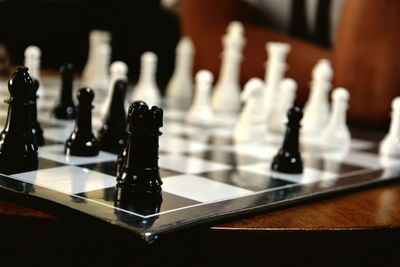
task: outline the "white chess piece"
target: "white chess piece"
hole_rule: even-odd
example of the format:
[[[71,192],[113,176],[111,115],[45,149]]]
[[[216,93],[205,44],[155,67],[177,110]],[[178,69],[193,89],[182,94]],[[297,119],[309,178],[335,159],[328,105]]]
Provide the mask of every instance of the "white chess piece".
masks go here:
[[[265,47],[267,52],[268,59],[265,65],[266,66],[265,79],[265,85],[263,94],[263,98],[264,102],[263,106],[266,114],[267,120],[271,117],[275,109],[276,104],[279,97],[279,83],[284,77],[285,72],[287,68],[286,60],[287,54],[291,51],[291,47],[288,43],[272,42],[268,42]]]
[[[107,92],[109,81],[109,76],[108,72],[110,63],[111,55],[111,48],[109,44],[105,43],[101,43],[96,46],[95,51],[95,64],[93,67],[92,72],[89,77],[85,82],[85,85],[91,88],[104,97]]]
[[[121,61],[114,61],[110,66],[110,80],[108,88],[107,96],[102,106],[101,113],[101,118],[105,118],[106,114],[108,111],[111,100],[113,94],[115,82],[118,80],[123,80],[127,81],[128,80],[127,75],[128,71],[128,67],[127,64]]]
[[[166,88],[166,96],[165,101],[166,107],[170,109],[183,110],[187,110],[190,106],[192,100],[193,88],[193,81],[192,77],[194,54],[194,46],[191,39],[185,36],[181,39],[176,48],[176,56],[175,67],[174,72]]]
[[[251,78],[245,85],[243,91],[241,95],[241,100],[245,103],[239,118],[235,125],[234,132],[234,138],[236,142],[243,142],[253,140],[259,140],[264,138],[266,133],[266,120],[263,111],[259,109],[262,105],[262,97],[263,81],[258,78]]]
[[[149,106],[160,106],[161,102],[161,96],[156,82],[156,78],[157,58],[156,54],[152,52],[144,52],[141,57],[141,66],[139,80],[137,84],[134,88],[132,94],[132,102],[140,100],[145,102]]]
[[[97,30],[92,30],[89,35],[89,49],[87,62],[83,70],[82,75],[82,79],[84,84],[88,82],[91,78],[90,77],[92,76],[96,69],[96,59],[97,55],[96,53],[96,49],[99,44],[105,43],[110,45],[111,37],[111,33],[107,31]]]
[[[344,88],[339,87],[335,89],[332,93],[332,111],[329,122],[322,135],[321,146],[323,150],[337,150],[350,145],[351,140],[351,136],[348,128],[346,122],[346,113],[347,113],[349,97],[350,97],[349,92]]]
[[[332,67],[329,60],[325,59],[320,59],[313,69],[310,95],[308,100],[305,105],[304,110],[304,115],[302,119],[301,137],[302,143],[306,144],[311,143],[318,143],[318,141],[321,137],[322,132],[327,125],[329,118],[329,113],[330,109],[329,104],[329,91],[332,86],[331,82],[333,75]]]
[[[185,119],[187,123],[194,125],[203,126],[211,126],[213,123],[213,112],[211,108],[210,101],[210,93],[213,81],[213,76],[211,72],[207,70],[201,70],[196,74],[195,81],[195,86],[194,99]]]
[[[279,84],[280,97],[278,98],[278,102],[276,106],[274,116],[270,118],[270,122],[268,128],[268,130],[279,135],[283,135],[286,130],[287,114],[289,109],[294,105],[295,97],[296,99],[297,84],[294,79],[288,78],[284,78]]]
[[[245,43],[245,39],[243,35],[243,25],[239,22],[235,21],[230,23],[227,29],[227,33],[223,36],[222,40],[223,44],[222,61],[218,80],[215,85],[212,100],[212,106],[214,111],[219,114],[228,115],[237,115],[240,110],[240,86],[239,82],[240,70],[240,65],[242,58],[242,50]]]
[[[388,133],[382,141],[380,145],[379,150],[381,156],[396,158],[400,158],[400,97],[396,97],[392,102],[392,106],[391,121],[390,128]]]
[[[35,46],[31,45],[33,46],[29,46],[25,49],[24,56],[24,65],[29,69],[29,73],[31,77],[37,79],[39,82],[38,96],[43,94],[43,84],[41,80],[41,70],[40,72],[41,66],[41,51],[39,47]]]

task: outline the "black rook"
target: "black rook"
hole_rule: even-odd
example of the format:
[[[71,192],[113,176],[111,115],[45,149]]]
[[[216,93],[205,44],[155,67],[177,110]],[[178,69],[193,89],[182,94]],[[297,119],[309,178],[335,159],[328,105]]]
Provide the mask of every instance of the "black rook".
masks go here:
[[[158,159],[159,137],[162,133],[158,130],[163,124],[163,113],[162,109],[154,106],[150,109],[144,102],[135,102],[129,107],[128,122],[128,138],[125,156],[117,177],[117,185],[118,195],[122,192],[128,193],[133,196],[143,195],[144,196],[155,195],[160,195],[162,182],[159,174]]]

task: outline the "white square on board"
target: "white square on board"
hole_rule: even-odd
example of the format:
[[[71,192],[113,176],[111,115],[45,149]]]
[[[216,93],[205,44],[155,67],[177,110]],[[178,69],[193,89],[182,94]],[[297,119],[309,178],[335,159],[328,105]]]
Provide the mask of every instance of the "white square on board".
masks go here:
[[[179,172],[185,173],[196,174],[205,172],[225,170],[231,169],[232,167],[228,165],[220,163],[209,161],[195,157],[179,155],[180,154],[161,154],[159,157],[159,167]]]
[[[84,168],[73,166],[61,166],[63,167],[58,167],[10,175],[10,177],[54,190],[60,192],[68,194],[75,194],[115,186],[116,182],[116,178],[112,176]]]
[[[179,175],[167,177],[163,179],[163,191],[187,198],[201,202],[210,202],[224,199],[228,199],[238,197],[249,195],[253,193],[253,191],[230,185],[197,176],[193,175]]]
[[[90,157],[72,156],[70,155],[68,156],[64,154],[64,145],[47,145],[49,146],[39,147],[39,157],[66,164],[71,165],[78,165],[96,163],[116,160],[117,156],[113,154],[102,151],[101,150],[97,156]]]

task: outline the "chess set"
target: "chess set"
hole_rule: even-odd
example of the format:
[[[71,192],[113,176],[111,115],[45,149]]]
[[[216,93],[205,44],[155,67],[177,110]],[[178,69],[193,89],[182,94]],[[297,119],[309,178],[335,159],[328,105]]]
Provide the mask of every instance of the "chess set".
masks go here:
[[[302,162],[300,171],[295,169],[298,165],[272,167],[276,157],[282,149],[283,134],[289,135],[282,118],[282,127],[271,127],[272,131],[265,135],[265,129],[251,126],[269,118],[254,115],[254,109],[260,106],[260,89],[263,83],[253,78],[244,88],[246,103],[239,119],[225,114],[241,104],[226,98],[222,82],[217,82],[219,93],[209,106],[205,98],[212,85],[212,74],[206,71],[199,72],[196,76],[194,99],[189,111],[182,111],[185,102],[191,95],[179,94],[180,100],[170,89],[166,99],[162,122],[158,126],[162,134],[158,137],[159,145],[156,162],[162,183],[158,198],[144,199],[136,198],[132,201],[121,201],[118,187],[121,156],[126,143],[121,141],[116,149],[101,149],[94,154],[65,153],[66,149],[75,150],[69,143],[77,127],[86,127],[90,124],[99,139],[106,126],[119,125],[119,133],[125,134],[126,124],[124,94],[128,83],[122,79],[128,70],[120,63],[111,65],[111,73],[117,73],[109,83],[97,78],[92,80],[91,88],[112,84],[114,89],[106,93],[96,90],[94,96],[78,90],[79,105],[90,97],[94,98],[90,119],[73,120],[76,90],[83,81],[78,79],[73,82],[72,66],[64,65],[61,76],[42,76],[38,85],[37,116],[43,131],[43,143],[38,149],[37,168],[33,170],[4,172],[0,176],[0,189],[35,200],[46,200],[41,204],[60,205],[127,229],[149,242],[156,240],[159,235],[192,226],[234,218],[254,212],[264,211],[335,193],[393,180],[400,177],[400,160],[393,157],[383,157],[379,152],[379,143],[350,137],[336,139],[333,145],[339,149],[321,149],[311,146],[300,146]],[[149,84],[154,83],[154,67],[156,59],[152,53],[145,53],[141,62],[148,67],[143,69],[137,87],[143,87],[131,95],[152,105],[161,105],[160,96],[150,93]],[[280,94],[287,93],[280,108],[286,114],[292,104],[295,84],[287,79],[281,87]],[[0,105],[0,115],[2,126],[6,124],[10,101]],[[0,94],[3,99],[10,99],[5,80],[0,85]],[[281,57],[271,57],[268,64],[273,65],[273,71],[279,68]],[[345,91],[338,89],[336,99],[344,99],[348,98]],[[288,53],[286,45],[272,48],[280,53]],[[240,30],[231,26],[234,38],[240,39]],[[225,78],[230,75],[229,66],[235,65],[225,63]],[[212,114],[219,109],[210,107],[217,105],[224,114],[219,116]],[[107,47],[100,47],[96,53],[108,53]],[[333,102],[335,113],[339,113],[340,105]],[[270,91],[266,99],[270,103],[274,93]],[[190,64],[177,58],[179,66]],[[191,47],[185,39],[180,47]],[[318,70],[327,68],[324,60]],[[179,78],[174,77],[170,83],[178,83]],[[136,162],[143,159],[136,152]],[[39,77],[38,73],[30,72],[32,77]],[[286,125],[294,125],[290,118]],[[128,122],[131,118],[131,109],[128,113]],[[336,128],[339,119],[333,119]],[[314,84],[325,83],[317,79]],[[269,78],[270,83],[279,79]],[[185,72],[184,68],[175,72]],[[147,147],[145,142],[139,147]],[[222,101],[229,101],[221,106]],[[246,132],[242,129],[252,129]],[[307,120],[306,113],[303,120]]]

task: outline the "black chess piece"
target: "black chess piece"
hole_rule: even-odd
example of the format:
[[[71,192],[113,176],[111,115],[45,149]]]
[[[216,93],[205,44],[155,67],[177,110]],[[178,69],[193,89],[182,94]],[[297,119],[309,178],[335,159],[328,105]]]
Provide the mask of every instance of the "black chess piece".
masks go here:
[[[35,136],[37,145],[39,146],[43,146],[44,144],[43,130],[37,118],[37,101],[38,95],[37,97],[37,92],[39,88],[39,82],[37,79],[33,79],[33,90],[31,91],[30,100],[31,107],[30,111],[31,125],[33,133]]]
[[[127,192],[134,197],[139,196],[156,196],[160,194],[162,182],[159,174],[158,159],[159,137],[162,133],[158,130],[163,124],[163,109],[154,106],[150,109],[144,102],[136,102],[131,104],[128,115],[128,138],[126,150],[126,156],[124,157],[122,166],[119,170],[119,174],[117,177],[117,191]]]
[[[38,165],[38,150],[34,134],[31,126],[30,108],[31,110],[30,98],[33,88],[33,81],[28,73],[28,68],[22,66],[18,66],[8,82],[8,87],[10,94],[10,98],[5,102],[9,105],[5,128],[0,135],[0,172],[7,174],[17,173],[36,170]]]
[[[113,93],[111,101],[108,112],[105,119],[104,123],[98,134],[99,145],[101,150],[107,151],[113,153],[118,154],[122,152],[126,145],[127,135],[126,127],[127,127],[126,117],[124,105],[125,96],[127,87],[127,82],[123,80],[118,80],[115,84],[113,89]]]
[[[302,173],[303,169],[303,164],[301,156],[299,149],[299,137],[300,121],[303,115],[302,111],[299,107],[293,106],[288,112],[288,119],[286,131],[282,147],[281,148],[278,153],[273,159],[271,167],[272,171],[291,174],[298,174]]]
[[[89,88],[82,88],[77,91],[78,105],[78,109],[75,127],[71,135],[65,144],[65,148],[64,152],[68,155],[83,156],[94,156],[98,155],[99,151],[99,147],[98,142],[92,131],[92,116],[91,111],[93,107],[92,102],[94,98],[94,92]]]
[[[75,119],[76,115],[76,108],[74,104],[72,94],[73,90],[74,68],[73,64],[69,63],[62,66],[60,70],[62,77],[62,82],[60,98],[59,102],[53,110],[53,113],[56,118],[70,120]]]

